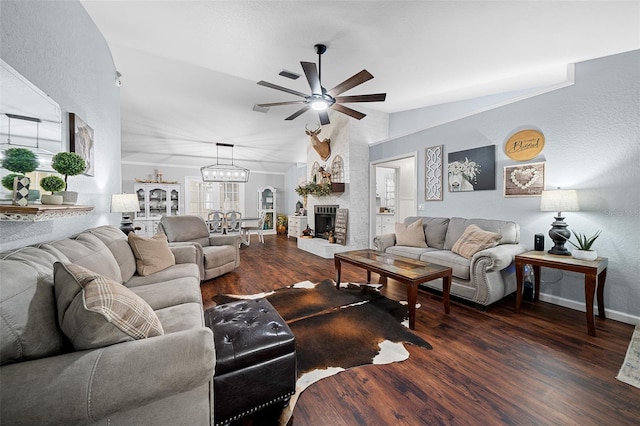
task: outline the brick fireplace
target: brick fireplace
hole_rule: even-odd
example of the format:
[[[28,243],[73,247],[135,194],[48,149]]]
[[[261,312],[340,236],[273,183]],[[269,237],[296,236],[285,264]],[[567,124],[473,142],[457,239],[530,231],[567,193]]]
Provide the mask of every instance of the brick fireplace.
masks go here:
[[[336,213],[339,206],[337,205],[314,205],[314,225],[315,237],[328,240],[329,232],[334,230],[335,226]]]

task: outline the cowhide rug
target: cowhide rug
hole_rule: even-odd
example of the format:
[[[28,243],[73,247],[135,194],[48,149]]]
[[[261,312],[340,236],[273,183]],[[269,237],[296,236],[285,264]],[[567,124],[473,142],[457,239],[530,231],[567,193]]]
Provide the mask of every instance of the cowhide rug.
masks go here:
[[[219,304],[237,300],[265,297],[285,320],[295,335],[298,369],[296,392],[287,408],[281,413],[279,422],[274,421],[273,412],[254,415],[254,424],[286,424],[291,416],[297,399],[304,389],[319,380],[357,366],[369,364],[384,364],[406,360],[410,356],[403,343],[410,343],[431,350],[431,345],[408,330],[407,305],[386,298],[380,294],[378,285],[342,283],[339,292],[331,279],[316,284],[306,281],[271,292],[251,295],[218,295],[212,299]]]

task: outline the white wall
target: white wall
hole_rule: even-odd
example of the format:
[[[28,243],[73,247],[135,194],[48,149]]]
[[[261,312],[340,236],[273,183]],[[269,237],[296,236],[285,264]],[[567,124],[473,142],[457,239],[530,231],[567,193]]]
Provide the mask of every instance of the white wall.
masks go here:
[[[120,166],[120,121],[119,88],[115,86],[116,69],[108,47],[103,37],[78,1],[53,2],[43,1],[2,1],[0,3],[0,57],[60,105],[62,113],[63,149],[69,150],[68,112],[73,112],[87,122],[94,130],[96,168],[94,177],[76,176],[69,178],[69,189],[79,192],[78,204],[93,205],[94,209],[90,215],[34,223],[0,222],[0,249],[4,250],[29,244],[62,238],[90,227],[109,223],[117,226],[120,220],[119,215],[109,213],[111,194],[120,192],[121,173]]]
[[[547,234],[554,214],[539,211],[539,197],[507,198],[503,196],[503,167],[518,164],[503,153],[503,145],[510,135],[524,128],[539,129],[545,135],[546,145],[540,156],[530,162],[546,161],[546,189],[558,187],[577,189],[582,211],[566,213],[566,220],[571,229],[591,234],[601,228],[603,232],[594,245],[600,255],[610,258],[605,293],[606,307],[614,317],[619,313],[627,317],[640,317],[640,206],[640,94],[640,50],[576,64],[574,85],[371,146],[370,161],[394,157],[408,152],[419,151],[417,201],[426,208],[418,213],[427,216],[457,216],[515,220],[521,225],[521,242],[532,249],[534,233]],[[444,144],[445,166],[447,153],[489,145],[496,145],[496,190],[459,193],[444,192],[444,201],[424,201],[424,148]],[[584,283],[582,275],[544,270],[542,290],[547,300],[584,310]],[[404,120],[402,112],[390,116],[390,127],[400,134],[397,124]],[[547,250],[552,245],[547,235]],[[420,127],[414,122],[410,130]]]
[[[162,171],[164,181],[177,181],[181,186],[184,192],[185,176],[190,176],[201,177],[201,173],[199,168],[189,167],[178,167],[169,165],[135,164],[127,163],[122,165],[122,187],[124,192],[132,193],[136,178],[143,179],[150,179],[154,177],[158,169]],[[285,205],[284,186],[285,188],[285,175],[272,173],[267,173],[251,170],[249,181],[245,184],[245,210],[242,215],[248,216],[257,216],[257,200],[258,188],[264,186],[271,186],[277,189],[276,195],[277,212],[287,212],[289,206]],[[295,200],[291,208],[295,207]]]

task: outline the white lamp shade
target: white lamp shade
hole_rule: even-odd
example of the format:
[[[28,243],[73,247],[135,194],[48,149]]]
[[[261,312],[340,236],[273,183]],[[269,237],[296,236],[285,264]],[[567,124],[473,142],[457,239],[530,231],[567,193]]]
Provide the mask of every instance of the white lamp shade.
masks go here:
[[[542,191],[540,203],[540,211],[553,211],[557,212],[568,211],[579,211],[578,199],[576,190],[563,190],[560,189],[556,190],[548,190]]]
[[[113,194],[111,202],[111,213],[123,213],[136,212],[140,211],[138,199],[136,194]]]

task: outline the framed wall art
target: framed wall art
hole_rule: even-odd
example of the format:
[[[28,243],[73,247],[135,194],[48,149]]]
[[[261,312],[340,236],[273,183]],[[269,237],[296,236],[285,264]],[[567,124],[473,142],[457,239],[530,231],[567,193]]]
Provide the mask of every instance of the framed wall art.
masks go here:
[[[426,148],[425,151],[425,201],[439,201],[443,200],[443,145],[439,145]]]
[[[92,128],[74,113],[69,113],[70,152],[74,152],[81,156],[85,160],[87,167],[83,175],[94,176],[95,171],[94,156],[94,132]]]
[[[450,153],[448,155],[448,180],[449,192],[462,192],[480,190],[494,190],[496,185],[495,182],[495,145],[488,146]]]
[[[541,196],[545,183],[545,162],[508,166],[504,166],[504,197],[510,197]]]

